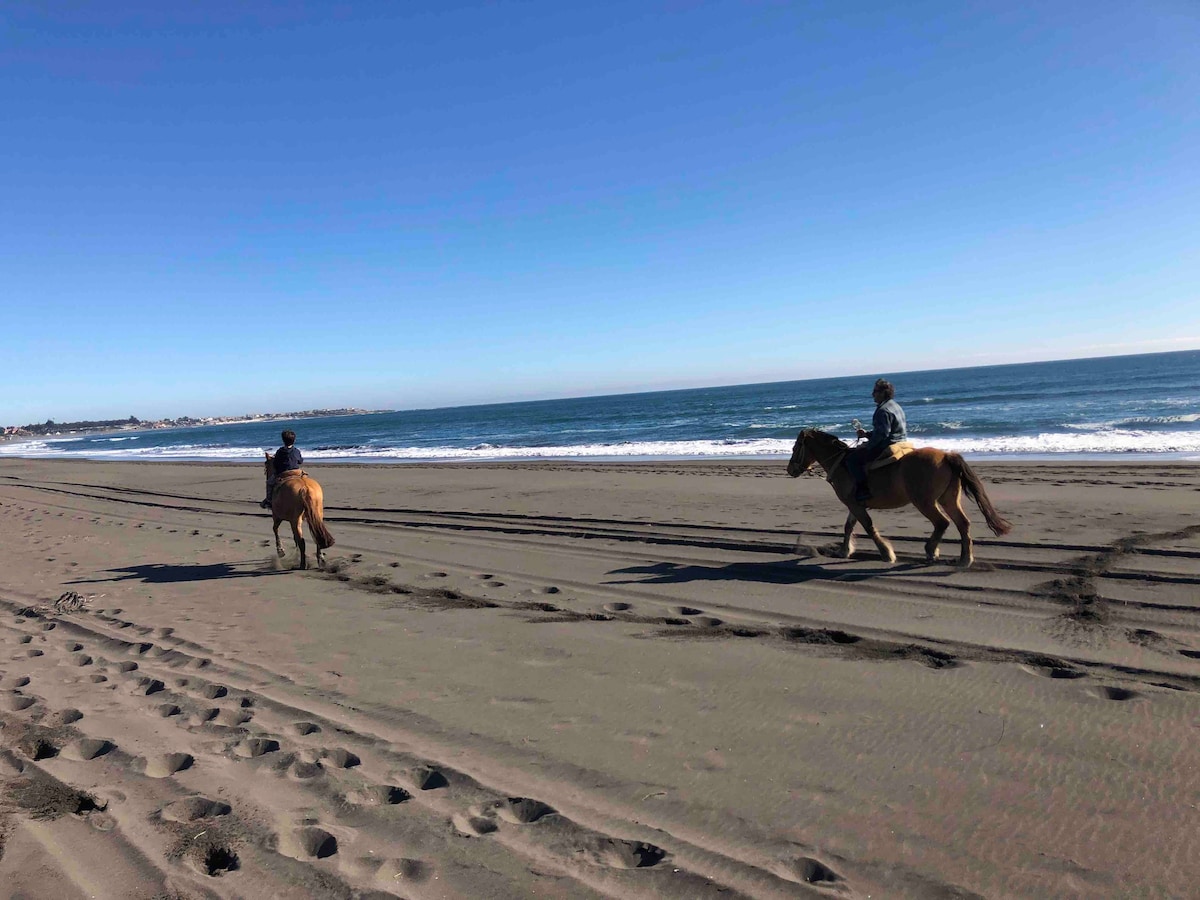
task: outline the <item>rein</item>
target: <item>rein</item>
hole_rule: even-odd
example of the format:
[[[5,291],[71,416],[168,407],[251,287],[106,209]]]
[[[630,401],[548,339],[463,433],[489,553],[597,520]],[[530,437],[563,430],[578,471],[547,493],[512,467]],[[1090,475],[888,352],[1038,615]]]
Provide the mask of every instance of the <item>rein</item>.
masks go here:
[[[832,442],[842,443],[829,434],[831,446],[828,448],[834,452],[832,456],[825,458],[814,449],[814,445],[824,450],[814,435],[822,432],[811,432],[808,441],[808,445],[814,459],[825,471],[825,481],[830,482],[839,465],[841,464],[850,450],[844,444],[841,449],[836,449],[832,446]]]

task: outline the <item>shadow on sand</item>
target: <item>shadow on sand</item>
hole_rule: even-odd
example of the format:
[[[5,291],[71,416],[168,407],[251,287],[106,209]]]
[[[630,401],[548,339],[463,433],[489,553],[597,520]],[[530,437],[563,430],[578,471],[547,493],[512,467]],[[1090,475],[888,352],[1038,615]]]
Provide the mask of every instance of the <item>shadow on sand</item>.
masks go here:
[[[842,568],[848,561],[838,561],[822,565],[789,560],[769,563],[738,562],[720,566],[688,565],[665,562],[613,570],[610,575],[643,576],[608,581],[609,584],[673,584],[706,581],[737,581],[782,584],[799,584],[814,581],[859,582],[883,576],[894,577],[917,573],[924,577],[952,575],[952,571],[944,566],[921,563],[879,564],[863,569],[861,560],[852,571]]]
[[[204,565],[147,564],[107,570],[115,574],[110,578],[83,579],[67,583],[77,584],[128,581],[140,581],[147,584],[163,584],[204,581],[235,578],[270,576],[287,574],[287,570],[262,569],[261,564],[247,563],[235,565],[226,563],[216,563]]]

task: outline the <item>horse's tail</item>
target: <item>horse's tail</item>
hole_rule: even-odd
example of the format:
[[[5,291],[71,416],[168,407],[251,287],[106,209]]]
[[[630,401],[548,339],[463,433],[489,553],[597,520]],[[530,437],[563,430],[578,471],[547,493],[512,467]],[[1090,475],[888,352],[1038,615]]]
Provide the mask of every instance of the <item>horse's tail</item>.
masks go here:
[[[319,549],[323,550],[334,545],[335,540],[325,524],[323,517],[323,499],[320,494],[306,488],[303,492],[303,498],[304,510],[310,527]]]
[[[948,453],[945,458],[959,478],[962,485],[969,497],[975,501],[985,518],[986,523],[994,535],[999,536],[1009,533],[1012,527],[1010,522],[1000,516],[988,497],[982,482],[959,453]]]

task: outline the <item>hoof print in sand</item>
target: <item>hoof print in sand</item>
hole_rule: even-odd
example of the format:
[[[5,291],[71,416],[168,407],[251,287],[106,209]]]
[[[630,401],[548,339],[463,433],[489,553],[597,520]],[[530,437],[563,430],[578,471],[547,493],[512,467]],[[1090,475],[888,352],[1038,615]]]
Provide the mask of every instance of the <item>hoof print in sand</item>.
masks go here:
[[[411,795],[403,789],[395,786],[383,785],[366,787],[347,793],[345,800],[349,803],[364,806],[395,805],[411,799]]]
[[[65,665],[77,667],[82,667],[92,665],[94,661],[90,655],[79,653],[75,653],[68,657],[64,662]]]
[[[786,864],[786,872],[787,876],[803,883],[818,885],[828,885],[839,881],[840,877],[830,868],[818,860],[808,857],[801,857]]]
[[[497,812],[503,819],[516,824],[530,824],[538,821],[544,817],[556,813],[554,809],[543,802],[528,798],[509,798],[504,801],[499,801],[496,805]]]
[[[1115,701],[1128,701],[1144,696],[1140,693],[1130,689],[1114,686],[1101,686],[1088,691],[1091,695],[1100,699]]]
[[[115,749],[115,744],[110,741],[102,739],[82,738],[70,742],[62,749],[61,754],[63,758],[81,761],[90,761],[106,754]]]
[[[301,780],[305,780],[315,778],[321,776],[324,771],[319,762],[311,761],[297,760],[292,763],[288,770],[291,777]]]
[[[280,840],[280,853],[301,860],[329,858],[338,852],[338,843],[335,836],[321,828],[313,826],[308,826],[295,829]]]
[[[232,808],[228,803],[209,799],[199,795],[195,795],[175,801],[162,808],[161,813],[162,818],[169,821],[184,823],[227,815],[231,812]]]
[[[291,725],[291,728],[294,733],[301,736],[316,733],[321,730],[319,726],[314,723],[308,722],[296,722]]]
[[[214,845],[196,846],[189,849],[187,856],[188,863],[201,874],[210,877],[219,877],[227,873],[235,871],[239,868],[239,858],[232,848]]]
[[[663,849],[646,842],[604,838],[596,840],[589,846],[579,849],[586,861],[599,865],[623,869],[645,868],[654,866],[661,862],[667,855]]]
[[[40,737],[31,737],[17,744],[18,748],[31,760],[39,761],[56,757],[59,752],[59,747],[50,741]]]
[[[158,755],[142,760],[139,767],[144,767],[144,774],[153,778],[165,778],[187,769],[193,765],[195,759],[188,753],[171,753]]]
[[[229,727],[238,727],[252,720],[253,715],[240,709],[224,709],[219,712],[215,718],[217,724]]]
[[[489,814],[481,814],[477,812],[466,814],[454,814],[451,818],[452,823],[457,830],[466,836],[473,837],[482,836],[496,832],[499,826],[494,817]]]
[[[328,753],[326,757],[330,764],[338,768],[351,768],[360,765],[361,761],[359,757],[353,753],[342,748],[338,748]]]
[[[131,694],[148,696],[159,692],[165,690],[165,685],[161,680],[147,677],[139,677],[131,686],[129,690]]]
[[[449,787],[449,782],[445,775],[436,768],[428,766],[418,766],[408,771],[408,776],[412,782],[419,790],[426,791]]]
[[[78,709],[70,708],[66,708],[52,713],[43,720],[43,724],[49,727],[58,727],[71,724],[82,719],[84,715]]]
[[[4,707],[11,711],[22,711],[28,709],[37,702],[34,698],[14,692],[6,697],[3,703]]]
[[[201,695],[207,699],[218,699],[224,697],[228,694],[228,690],[225,686],[216,684],[209,684],[200,691]]]
[[[273,739],[257,738],[251,738],[239,742],[233,749],[235,755],[245,758],[256,758],[266,754],[278,751],[280,747],[279,742]]]
[[[421,883],[429,880],[433,873],[432,867],[421,860],[406,858],[381,859],[374,857],[361,857],[349,864],[349,868],[364,877],[373,875],[377,884],[392,887],[400,883]]]

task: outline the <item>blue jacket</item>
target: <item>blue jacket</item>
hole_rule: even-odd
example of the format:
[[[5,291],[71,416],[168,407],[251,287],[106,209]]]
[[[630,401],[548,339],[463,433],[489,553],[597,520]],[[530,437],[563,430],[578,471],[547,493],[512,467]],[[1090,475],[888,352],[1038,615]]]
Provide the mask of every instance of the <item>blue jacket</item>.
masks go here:
[[[302,456],[299,449],[294,445],[290,447],[280,447],[273,456],[273,465],[274,471],[277,476],[287,471],[295,470],[301,468],[302,462]]]
[[[877,406],[873,416],[872,429],[868,432],[865,446],[873,450],[892,444],[907,440],[906,419],[904,411],[894,400],[888,400]]]

